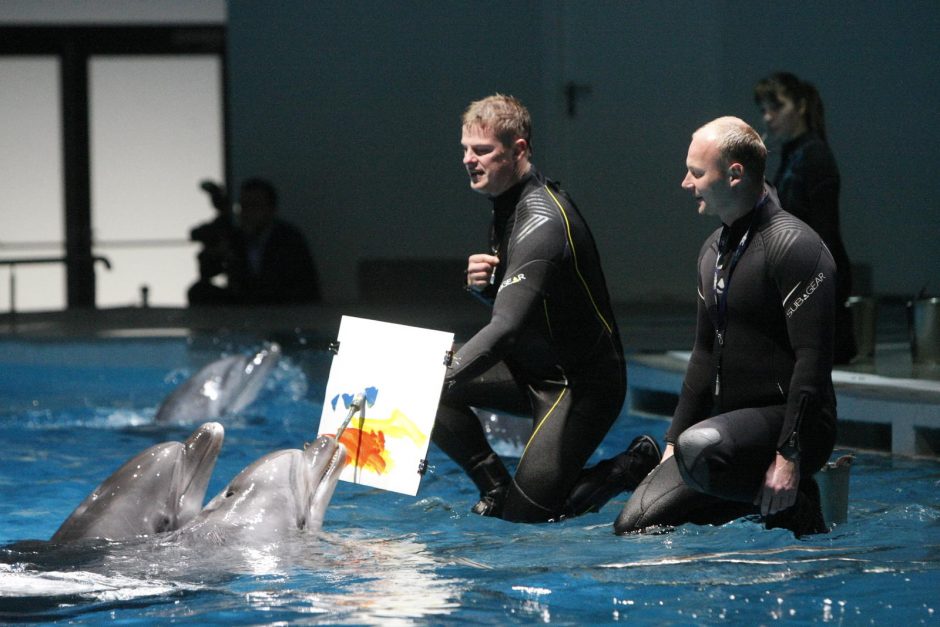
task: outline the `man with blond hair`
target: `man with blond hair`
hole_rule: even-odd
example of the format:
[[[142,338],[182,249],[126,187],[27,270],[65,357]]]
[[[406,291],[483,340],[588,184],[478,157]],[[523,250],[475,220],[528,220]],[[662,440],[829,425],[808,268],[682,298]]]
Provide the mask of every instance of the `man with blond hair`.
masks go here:
[[[836,421],[835,397],[831,379],[835,306],[835,264],[819,236],[804,223],[782,210],[774,191],[764,180],[766,149],[758,134],[741,119],[723,116],[694,132],[686,160],[687,172],[681,186],[693,194],[699,214],[718,217],[723,224],[705,242],[699,254],[698,311],[696,337],[677,408],[667,433],[663,460],[631,497],[614,525],[617,533],[685,523],[722,523],[747,513],[761,513],[768,527],[783,527],[798,535],[825,532],[814,473],[826,463],[834,447]]]
[[[619,414],[625,396],[626,372],[623,352],[596,246],[584,219],[566,193],[536,170],[531,161],[531,117],[517,99],[497,94],[470,104],[462,119],[463,162],[473,190],[490,197],[494,208],[490,251],[469,256],[465,289],[493,306],[490,322],[457,351],[449,368],[433,434],[434,442],[464,469],[481,492],[473,512],[520,522],[543,522],[597,510],[617,493],[634,488],[661,456],[655,439],[639,435],[624,452],[589,469],[583,468]],[[533,431],[513,476],[490,447],[473,407],[533,416]]]

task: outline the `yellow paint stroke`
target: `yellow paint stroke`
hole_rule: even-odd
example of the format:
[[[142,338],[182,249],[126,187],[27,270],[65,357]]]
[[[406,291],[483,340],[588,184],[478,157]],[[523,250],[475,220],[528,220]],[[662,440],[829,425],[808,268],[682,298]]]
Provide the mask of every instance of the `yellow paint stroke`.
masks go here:
[[[363,422],[355,418],[348,428],[341,434],[340,440],[345,446],[348,452],[347,463],[364,470],[368,470],[382,476],[390,471],[394,465],[391,455],[385,445],[387,439],[393,440],[410,439],[417,448],[422,446],[428,441],[428,435],[400,410],[395,409],[389,418],[383,419],[366,418]]]
[[[367,418],[361,422],[353,418],[353,424],[364,431],[380,431],[384,433],[386,438],[395,439],[409,438],[417,446],[422,446],[428,439],[428,435],[419,429],[401,410],[395,409],[388,419],[375,419]]]

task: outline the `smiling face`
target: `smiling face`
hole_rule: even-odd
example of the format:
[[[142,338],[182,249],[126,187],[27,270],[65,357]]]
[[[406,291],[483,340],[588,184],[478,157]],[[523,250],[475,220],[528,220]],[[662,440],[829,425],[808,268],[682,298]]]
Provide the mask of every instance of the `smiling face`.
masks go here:
[[[504,144],[491,130],[477,125],[463,127],[461,142],[463,153],[463,163],[470,178],[470,188],[479,193],[494,197],[500,195],[518,182],[528,169],[527,145],[525,139],[517,138],[509,145]]]
[[[700,215],[712,215],[723,216],[734,206],[731,182],[724,161],[720,155],[715,135],[704,128],[693,135],[686,159],[687,173],[681,184],[684,189],[692,192]]]

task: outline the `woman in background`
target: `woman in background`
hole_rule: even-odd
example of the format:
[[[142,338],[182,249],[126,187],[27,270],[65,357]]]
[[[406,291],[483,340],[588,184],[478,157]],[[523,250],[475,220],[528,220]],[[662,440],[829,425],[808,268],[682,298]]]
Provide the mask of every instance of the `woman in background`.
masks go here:
[[[820,235],[833,256],[837,267],[837,304],[835,333],[834,364],[847,364],[856,354],[851,312],[845,305],[851,293],[851,265],[840,234],[839,205],[840,176],[837,165],[826,139],[823,105],[818,92],[813,85],[788,72],[778,72],[759,81],[754,90],[755,103],[761,108],[769,136],[781,147],[780,163],[772,182],[777,190],[781,206],[788,212],[805,222]]]

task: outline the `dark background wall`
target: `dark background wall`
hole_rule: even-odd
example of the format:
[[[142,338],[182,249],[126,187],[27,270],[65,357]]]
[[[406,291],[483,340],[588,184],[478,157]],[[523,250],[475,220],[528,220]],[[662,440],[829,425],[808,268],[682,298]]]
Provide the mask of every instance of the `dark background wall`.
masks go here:
[[[816,83],[826,104],[831,143],[841,169],[843,233],[852,261],[871,266],[876,293],[909,295],[923,288],[940,293],[940,191],[932,157],[940,136],[940,2],[919,2],[567,2],[552,0],[457,2],[361,2],[282,0],[275,4],[231,0],[228,21],[231,170],[235,182],[249,175],[268,175],[281,188],[283,216],[305,228],[316,250],[327,299],[335,304],[357,299],[356,270],[359,260],[371,258],[463,258],[485,246],[490,204],[469,191],[459,158],[459,115],[469,101],[496,91],[518,95],[529,107],[535,120],[535,163],[570,191],[593,226],[604,260],[615,301],[692,301],[695,257],[701,240],[717,224],[696,214],[690,197],[679,188],[689,136],[696,127],[718,115],[735,114],[761,128],[750,94],[755,81],[773,71],[786,68]],[[569,116],[564,88],[569,81],[587,87]],[[401,287],[406,291],[411,277],[400,276]]]

